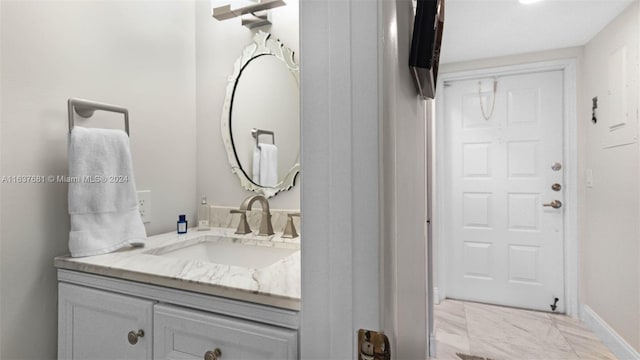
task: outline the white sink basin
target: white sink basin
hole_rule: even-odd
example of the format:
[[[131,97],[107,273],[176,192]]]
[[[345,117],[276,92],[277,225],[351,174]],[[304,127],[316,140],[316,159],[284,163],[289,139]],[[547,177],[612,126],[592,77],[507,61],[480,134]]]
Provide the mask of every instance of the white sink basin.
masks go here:
[[[263,268],[285,258],[299,250],[295,249],[267,246],[261,246],[213,241],[205,241],[176,248],[156,251],[152,253],[154,255],[187,260],[197,260],[226,265],[231,265],[249,268]]]

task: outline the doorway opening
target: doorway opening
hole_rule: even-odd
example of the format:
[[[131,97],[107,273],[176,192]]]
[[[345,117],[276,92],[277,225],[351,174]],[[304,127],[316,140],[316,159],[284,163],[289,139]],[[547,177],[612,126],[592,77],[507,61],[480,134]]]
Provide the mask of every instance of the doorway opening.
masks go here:
[[[574,59],[567,59],[511,66],[443,74],[436,109],[435,132],[434,225],[433,229],[435,276],[433,303],[449,298],[566,314],[573,317],[578,316],[577,281],[577,171],[576,67]]]

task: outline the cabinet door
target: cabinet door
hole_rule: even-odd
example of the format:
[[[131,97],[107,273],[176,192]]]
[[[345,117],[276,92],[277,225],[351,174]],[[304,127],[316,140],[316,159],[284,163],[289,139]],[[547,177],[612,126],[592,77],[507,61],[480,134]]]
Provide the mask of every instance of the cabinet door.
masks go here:
[[[111,360],[120,359],[152,359],[152,331],[153,301],[146,300],[64,283],[60,283],[58,287],[59,292],[58,313],[58,359],[107,359]],[[128,334],[131,330],[136,334],[141,329],[145,334],[138,338],[135,344],[129,343]]]
[[[166,305],[156,305],[154,309],[154,359],[203,359],[208,351],[212,353],[218,348],[222,354],[216,359],[221,360],[271,359],[275,360],[296,359],[298,355],[296,331],[208,313]]]

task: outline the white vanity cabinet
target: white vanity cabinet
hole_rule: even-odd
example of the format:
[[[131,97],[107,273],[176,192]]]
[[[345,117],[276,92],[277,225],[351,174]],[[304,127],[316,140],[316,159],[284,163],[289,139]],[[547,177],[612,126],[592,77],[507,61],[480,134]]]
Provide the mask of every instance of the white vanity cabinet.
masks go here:
[[[192,310],[182,309],[174,306],[156,305],[154,311],[154,359],[197,359],[217,360],[261,359],[266,360],[297,359],[296,339],[298,334],[294,331],[275,327]]]
[[[59,288],[58,316],[59,328],[58,359],[122,359],[141,360],[152,359],[153,301],[98,290],[70,284],[60,283]],[[133,332],[129,343],[129,332]]]
[[[59,292],[58,359],[195,359],[218,360],[261,359],[287,360],[298,358],[298,332],[299,320],[297,311],[254,303],[103,276],[74,271],[58,269]]]

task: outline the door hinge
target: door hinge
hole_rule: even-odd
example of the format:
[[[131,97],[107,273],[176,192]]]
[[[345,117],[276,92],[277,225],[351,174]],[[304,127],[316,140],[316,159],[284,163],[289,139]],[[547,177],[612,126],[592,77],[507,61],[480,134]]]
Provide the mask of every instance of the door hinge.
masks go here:
[[[358,360],[390,360],[391,358],[390,344],[387,336],[381,332],[359,329],[358,332]]]

